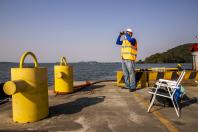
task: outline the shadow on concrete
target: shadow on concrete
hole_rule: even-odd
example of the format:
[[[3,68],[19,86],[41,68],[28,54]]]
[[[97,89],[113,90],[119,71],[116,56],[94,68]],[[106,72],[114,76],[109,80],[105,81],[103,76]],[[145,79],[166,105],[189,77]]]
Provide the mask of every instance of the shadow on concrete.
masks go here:
[[[180,103],[180,107],[181,109],[190,105],[197,103],[197,99],[198,98],[194,97],[191,98],[186,95],[185,94]]]
[[[103,102],[105,98],[105,96],[99,96],[97,97],[85,97],[77,99],[74,101],[66,103],[53,106],[52,105],[49,109],[50,112],[49,117],[57,116],[63,114],[73,114],[81,111],[83,108],[93,105]]]
[[[137,91],[144,89],[148,89],[148,87],[139,87],[141,88],[136,88],[136,92]]]
[[[3,92],[3,87],[4,83],[0,83],[0,105],[9,101],[9,97],[12,97],[10,96],[6,95],[4,91]]]
[[[161,105],[156,104],[154,105],[158,107],[156,108],[157,107],[153,107],[150,111],[150,113],[152,113],[156,111],[158,111],[165,108],[166,107],[164,107]]]
[[[161,97],[159,96],[157,96],[156,99],[155,103],[156,102],[158,102],[153,105],[157,106],[161,106],[161,108],[157,108],[154,110],[152,112],[162,109],[168,106],[169,107],[173,107],[172,101],[170,99]],[[191,98],[186,95],[184,95],[180,101],[179,104],[180,109],[181,109],[183,108],[191,105],[197,103],[197,99],[198,98],[194,97]],[[151,100],[153,96],[151,96],[150,103],[151,101]]]
[[[89,91],[93,90],[104,87],[105,86],[107,85],[92,85],[87,87],[86,87],[80,90],[81,91]]]
[[[137,90],[136,91],[143,90],[143,89],[147,89],[149,87],[139,87],[135,89]],[[130,89],[125,87],[114,85],[122,89],[124,89],[128,90]],[[135,92],[135,91],[134,91],[134,92]]]

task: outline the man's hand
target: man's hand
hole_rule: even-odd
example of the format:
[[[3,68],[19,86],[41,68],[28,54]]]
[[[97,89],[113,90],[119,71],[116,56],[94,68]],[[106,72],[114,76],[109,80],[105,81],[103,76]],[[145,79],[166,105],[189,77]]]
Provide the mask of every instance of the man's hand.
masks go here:
[[[125,33],[123,30],[121,33],[120,31],[120,36],[124,35]]]

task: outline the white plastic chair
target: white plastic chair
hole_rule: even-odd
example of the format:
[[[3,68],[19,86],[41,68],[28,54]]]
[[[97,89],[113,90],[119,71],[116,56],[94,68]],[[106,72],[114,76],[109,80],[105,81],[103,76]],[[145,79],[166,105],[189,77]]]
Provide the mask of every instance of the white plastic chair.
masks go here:
[[[185,74],[185,71],[182,71],[177,81],[168,80],[162,79],[158,79],[160,80],[156,82],[156,87],[154,91],[153,93],[153,91],[149,91],[150,94],[153,94],[152,101],[151,99],[150,105],[147,111],[148,112],[150,112],[150,110],[153,105],[156,98],[156,96],[161,96],[166,98],[170,98],[172,102],[176,112],[177,116],[180,117],[180,109],[178,104],[174,96],[174,95],[176,91],[179,87],[178,87],[180,84]],[[159,88],[161,88],[161,87],[165,88],[166,90],[167,88],[168,94],[163,94],[158,92]]]

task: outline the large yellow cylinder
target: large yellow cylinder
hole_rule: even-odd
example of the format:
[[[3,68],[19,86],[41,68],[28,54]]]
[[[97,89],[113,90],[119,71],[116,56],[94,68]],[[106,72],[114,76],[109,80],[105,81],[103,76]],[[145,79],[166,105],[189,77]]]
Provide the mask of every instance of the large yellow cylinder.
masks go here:
[[[117,75],[117,80],[116,83],[117,81],[117,86],[121,87],[125,87],[124,79],[124,75],[122,71],[117,71],[116,77]]]
[[[69,66],[66,61],[65,57],[62,57],[60,61],[60,65],[58,65],[54,66],[54,78],[55,84],[54,89],[55,93],[60,94],[72,93],[74,91],[73,86],[73,70],[72,66]]]
[[[38,63],[36,58],[34,54],[31,52],[25,52],[21,58],[20,64],[20,68],[11,68],[11,81],[9,81],[5,83],[3,88],[6,94],[11,95],[12,95],[12,99],[13,119],[16,123],[17,122],[21,123],[34,122],[44,118],[48,116],[49,111],[48,106],[48,85],[47,72],[47,68],[44,68],[38,67]],[[24,60],[27,55],[31,55],[34,58],[35,66],[34,68],[23,68],[23,66]]]

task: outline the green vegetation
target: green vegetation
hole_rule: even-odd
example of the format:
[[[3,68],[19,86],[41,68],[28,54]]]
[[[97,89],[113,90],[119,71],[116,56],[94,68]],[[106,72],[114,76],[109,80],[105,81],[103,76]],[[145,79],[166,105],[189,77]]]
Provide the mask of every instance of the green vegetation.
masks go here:
[[[150,56],[146,58],[145,57],[144,63],[190,63],[192,62],[192,58],[191,51],[190,52],[193,43],[188,43],[190,44],[186,44],[178,46],[174,48],[170,49],[165,52],[161,53],[157,53]],[[137,61],[140,62],[142,62],[142,60]]]

